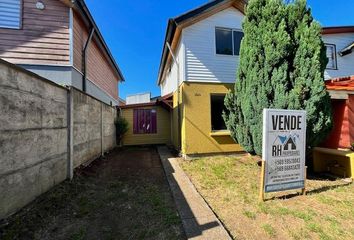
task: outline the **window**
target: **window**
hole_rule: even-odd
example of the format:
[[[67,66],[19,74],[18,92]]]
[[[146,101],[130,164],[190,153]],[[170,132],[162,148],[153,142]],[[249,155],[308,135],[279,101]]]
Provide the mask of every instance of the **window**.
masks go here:
[[[326,48],[326,52],[328,60],[328,63],[326,68],[329,69],[335,70],[337,69],[337,65],[336,50],[336,46],[333,44],[325,44]]]
[[[226,125],[222,116],[223,112],[223,111],[227,111],[226,106],[225,108],[224,101],[225,95],[211,95],[211,121],[212,131],[225,130],[227,130]]]
[[[216,52],[217,54],[226,55],[233,55],[238,56],[240,51],[240,49],[241,41],[244,35],[242,31],[230,29],[228,28],[216,28],[215,36],[216,42]]]
[[[232,30],[230,29],[216,29],[216,53],[218,54],[229,55],[233,55],[232,38]]]
[[[19,29],[21,28],[22,2],[22,0],[0,0],[0,28],[4,28]]]
[[[233,54],[238,56],[240,51],[240,49],[241,41],[244,35],[243,32],[239,31],[233,31],[233,37],[234,45],[234,49],[233,52],[235,53]]]
[[[133,133],[136,134],[153,134],[157,133],[157,113],[155,109],[134,109],[133,112],[133,122],[134,120],[133,127]]]

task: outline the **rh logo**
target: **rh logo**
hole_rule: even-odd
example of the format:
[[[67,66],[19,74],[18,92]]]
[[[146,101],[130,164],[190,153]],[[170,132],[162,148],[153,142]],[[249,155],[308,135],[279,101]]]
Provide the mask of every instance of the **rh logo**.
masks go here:
[[[297,155],[293,153],[299,152],[297,151],[297,146],[298,138],[299,140],[299,135],[295,134],[291,134],[287,136],[282,136],[278,135],[274,142],[272,146],[272,156],[275,157],[279,157],[285,155],[287,156],[292,155]]]

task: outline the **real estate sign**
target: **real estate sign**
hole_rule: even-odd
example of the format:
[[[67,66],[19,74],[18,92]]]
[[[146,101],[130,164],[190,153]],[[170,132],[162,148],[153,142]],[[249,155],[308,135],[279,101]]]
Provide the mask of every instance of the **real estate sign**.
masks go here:
[[[290,110],[264,109],[263,114],[263,159],[265,162],[264,171],[264,192],[272,192],[283,191],[293,189],[305,189],[305,160],[306,138],[306,111]]]

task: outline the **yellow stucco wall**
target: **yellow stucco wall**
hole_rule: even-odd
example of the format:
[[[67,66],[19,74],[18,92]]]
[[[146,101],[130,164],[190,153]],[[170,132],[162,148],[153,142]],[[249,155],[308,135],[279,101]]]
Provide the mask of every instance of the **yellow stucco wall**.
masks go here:
[[[211,123],[211,108],[210,104],[211,94],[227,94],[233,86],[233,84],[194,83],[186,82],[182,84],[181,97],[181,105],[182,118],[181,135],[182,153],[188,155],[196,154],[219,153],[225,153],[243,151],[243,150],[238,143],[237,145],[229,135],[217,136],[211,136],[212,132]]]
[[[171,138],[173,146],[177,149],[179,149],[179,143],[178,145],[179,140],[178,131],[178,103],[177,98],[178,94],[176,90],[173,95],[173,109],[171,112],[171,128],[172,126]]]
[[[128,132],[124,135],[123,140],[123,145],[127,146],[130,145],[134,145],[157,144],[171,144],[171,129],[170,112],[162,107],[160,106],[156,106],[152,107],[141,107],[137,109],[156,109],[157,113],[157,134],[133,134],[133,109],[121,109],[121,116],[127,120],[129,124],[129,128]]]

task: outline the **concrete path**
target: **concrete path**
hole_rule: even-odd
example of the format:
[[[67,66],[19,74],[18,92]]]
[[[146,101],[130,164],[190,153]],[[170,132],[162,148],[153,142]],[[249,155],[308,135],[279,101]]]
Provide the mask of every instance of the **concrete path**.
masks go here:
[[[204,200],[197,191],[187,176],[178,164],[178,159],[174,158],[166,146],[160,146],[158,150],[163,165],[178,211],[180,215],[185,232],[188,239],[199,240],[216,240],[231,239],[231,238],[216,216]]]

